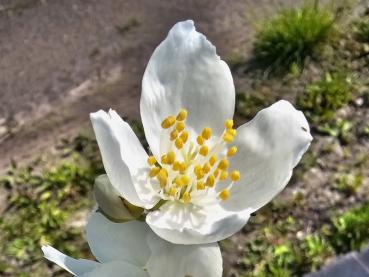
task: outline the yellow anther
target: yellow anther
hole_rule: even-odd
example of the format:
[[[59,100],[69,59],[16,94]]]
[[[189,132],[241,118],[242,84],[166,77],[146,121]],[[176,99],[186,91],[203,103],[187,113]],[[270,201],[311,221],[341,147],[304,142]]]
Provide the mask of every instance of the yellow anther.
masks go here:
[[[167,163],[169,164],[173,164],[175,160],[175,153],[173,151],[169,151],[167,154]]]
[[[224,201],[228,199],[230,195],[230,193],[228,189],[223,189],[219,194],[220,199]]]
[[[192,200],[191,199],[189,192],[185,192],[182,197],[182,200],[185,202],[183,203],[188,203]]]
[[[228,178],[228,172],[226,171],[222,171],[220,174],[219,178],[220,180],[224,180]]]
[[[212,155],[209,160],[210,165],[213,166],[217,160],[217,159],[216,155]]]
[[[203,168],[199,165],[198,165],[194,167],[194,172],[197,177],[197,179],[199,179],[203,178],[204,174]]]
[[[183,143],[182,139],[178,138],[175,140],[175,145],[177,149],[181,149],[183,147],[184,141]]]
[[[167,164],[168,162],[168,158],[166,154],[164,154],[163,156],[162,154],[161,161],[162,164]]]
[[[237,134],[237,130],[235,129],[229,129],[225,132],[232,135],[233,136],[235,136]]]
[[[206,180],[206,185],[210,187],[213,187],[215,182],[215,177],[213,175],[209,175]]]
[[[194,168],[194,173],[197,175],[199,175],[203,173],[202,171],[203,171],[202,167],[200,165],[196,165]]]
[[[220,172],[221,171],[217,168],[214,172],[214,176],[217,177],[218,177],[218,176]]]
[[[151,169],[149,173],[150,178],[151,177],[154,177],[159,173],[160,169],[159,167],[155,167]]]
[[[175,128],[175,130],[171,131],[170,136],[170,138],[173,142],[178,136],[178,132]]]
[[[232,119],[228,119],[230,120],[226,120],[224,126],[225,124],[225,128],[227,129],[231,129],[233,127],[234,123]]]
[[[197,142],[199,145],[203,145],[204,141],[204,139],[200,134],[197,138]]]
[[[208,154],[208,147],[205,145],[201,146],[201,147],[199,151],[200,155],[205,156]]]
[[[162,167],[157,175],[157,178],[160,184],[160,185],[162,188],[165,187],[165,186],[167,182],[168,175],[167,171],[163,168]]]
[[[183,131],[185,128],[185,123],[181,121],[179,122],[177,122],[176,126],[176,130],[179,132]]]
[[[211,167],[210,163],[205,163],[202,169],[203,169],[204,173],[206,173],[206,174],[210,172],[211,168]]]
[[[185,142],[186,144],[188,137],[188,132],[185,130],[183,130],[180,136],[180,137],[184,144]]]
[[[204,190],[205,188],[205,184],[202,182],[198,182],[197,185],[197,189],[200,190]]]
[[[169,195],[174,196],[175,196],[176,192],[177,194],[177,189],[175,187],[171,187],[169,191]]]
[[[156,162],[156,158],[153,156],[149,156],[147,160],[147,163],[151,166],[155,164]]]
[[[218,168],[222,170],[226,170],[227,169],[229,165],[229,161],[227,159],[223,159],[219,162],[218,167]]]
[[[206,140],[210,139],[212,132],[211,128],[207,127],[205,127],[202,132],[201,136]]]
[[[223,140],[227,143],[229,143],[233,142],[234,138],[234,137],[233,135],[229,133],[225,133],[223,136]]]
[[[186,187],[190,182],[190,180],[188,176],[187,175],[183,175],[181,178],[181,180]]]
[[[197,175],[197,179],[199,180],[203,178],[205,174],[204,174],[203,170],[201,173]]]
[[[178,121],[182,121],[186,119],[187,117],[188,111],[185,109],[181,109],[178,114],[176,118]]]
[[[231,177],[232,181],[236,182],[237,181],[240,179],[240,172],[236,170],[231,172]]]
[[[176,123],[176,118],[173,116],[171,115],[169,116],[162,121],[161,126],[163,129],[167,129],[174,125],[175,121]]]
[[[183,187],[184,186],[183,182],[181,178],[176,178],[174,182],[178,187]]]
[[[180,171],[182,174],[185,170],[186,172],[187,167],[186,163],[182,162],[180,165]]]
[[[230,157],[231,157],[236,154],[237,150],[237,148],[238,147],[234,146],[230,148],[229,148],[227,152],[227,156]]]
[[[176,161],[174,161],[172,168],[174,171],[179,171],[180,170],[180,166],[181,166],[180,162]]]

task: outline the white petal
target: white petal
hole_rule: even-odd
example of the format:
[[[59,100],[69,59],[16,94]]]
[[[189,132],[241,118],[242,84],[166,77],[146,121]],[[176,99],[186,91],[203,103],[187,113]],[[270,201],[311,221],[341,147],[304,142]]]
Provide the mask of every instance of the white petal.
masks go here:
[[[193,21],[189,20],[176,24],[170,31],[167,37],[155,50],[147,66],[143,79],[140,107],[142,120],[147,140],[153,153],[158,157],[159,155],[160,123],[170,114],[175,115],[181,108],[185,108],[190,112],[186,124],[199,134],[204,127],[208,126],[212,128],[214,134],[220,134],[223,130],[224,120],[233,117],[235,101],[235,94],[232,76],[227,64],[217,55],[215,47],[207,40],[205,36],[195,30]]]
[[[201,244],[210,243],[222,240],[232,235],[241,229],[246,223],[250,215],[251,211],[247,209],[239,212],[232,212],[226,211],[218,204],[206,205],[201,207],[191,204],[185,204],[171,201],[161,206],[159,210],[149,213],[146,218],[146,221],[152,230],[160,237],[170,242],[177,244]]]
[[[147,263],[150,253],[146,239],[148,233],[151,232],[147,225],[143,222],[137,221],[131,221],[123,223],[114,223],[107,219],[101,214],[97,212],[93,212],[88,221],[86,229],[87,240],[91,249],[91,251],[97,259],[99,261],[103,263],[119,259],[120,260],[124,260],[141,267]]]
[[[124,261],[115,261],[107,263],[101,264],[101,266],[93,271],[89,273],[85,274],[79,277],[149,277],[148,273],[146,272],[141,268],[131,264]]]
[[[252,121],[238,128],[235,144],[238,148],[238,152],[231,160],[231,167],[240,171],[241,179],[232,187],[230,198],[226,201],[222,202],[224,208],[234,211],[244,209],[247,207],[257,210],[268,202],[285,187],[292,175],[292,171],[308,148],[312,139],[307,121],[302,112],[298,111],[288,102],[282,100],[259,112]]]
[[[172,244],[163,240],[156,235],[152,233],[148,236],[149,246],[153,254],[150,257],[147,267],[150,277],[164,277],[162,276],[179,277],[191,276],[198,277],[221,277],[223,269],[221,252],[217,243],[198,245],[184,245]]]
[[[117,220],[131,220],[135,218],[126,207],[123,203],[122,199],[119,196],[119,194],[111,184],[106,174],[97,177],[95,181],[94,189],[94,193],[95,199],[98,204],[99,208],[110,218]]]
[[[147,167],[146,162],[148,156],[130,126],[119,117],[116,112],[111,110],[108,114],[101,110],[90,115],[90,116],[102,157],[103,162],[105,169],[110,181],[117,191],[128,201],[134,205],[147,208],[152,208],[159,200],[152,191],[151,187],[145,184]]]
[[[72,274],[77,275],[81,275],[85,273],[93,271],[96,268],[100,265],[99,263],[94,261],[82,259],[75,259],[68,256],[67,256],[54,248],[50,246],[42,246],[42,250],[44,254],[44,257],[50,261],[55,263]]]

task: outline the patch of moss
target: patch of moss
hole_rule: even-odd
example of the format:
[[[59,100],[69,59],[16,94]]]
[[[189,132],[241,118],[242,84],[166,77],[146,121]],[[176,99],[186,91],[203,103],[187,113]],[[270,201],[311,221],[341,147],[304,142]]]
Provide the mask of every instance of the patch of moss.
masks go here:
[[[321,80],[314,82],[306,87],[304,94],[299,96],[297,99],[297,104],[300,109],[304,111],[305,115],[311,120],[315,122],[320,121],[328,121],[333,118],[337,110],[347,104],[352,98],[353,83],[351,77],[342,72],[336,72],[332,73],[326,73],[324,77]]]

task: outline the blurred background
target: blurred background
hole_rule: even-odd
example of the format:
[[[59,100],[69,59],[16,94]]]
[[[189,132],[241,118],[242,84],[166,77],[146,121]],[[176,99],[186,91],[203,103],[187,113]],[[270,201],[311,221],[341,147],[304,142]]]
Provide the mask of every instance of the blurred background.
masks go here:
[[[332,1],[244,0],[104,0],[0,0],[0,242],[0,276],[68,276],[65,272],[43,260],[39,245],[48,243],[74,257],[92,257],[82,236],[85,219],[93,203],[91,192],[94,178],[104,171],[89,121],[89,113],[101,109],[113,108],[131,124],[142,142],[146,145],[139,115],[139,102],[142,75],[152,52],[176,22],[190,18],[217,48],[217,53],[230,65],[237,91],[236,120],[238,125],[250,119],[261,109],[280,99],[288,99],[304,112],[310,122],[314,140],[286,189],[271,203],[256,213],[241,232],[221,243],[224,259],[224,276],[301,276],[333,263],[338,256],[365,248],[369,239],[369,1],[352,0]]]

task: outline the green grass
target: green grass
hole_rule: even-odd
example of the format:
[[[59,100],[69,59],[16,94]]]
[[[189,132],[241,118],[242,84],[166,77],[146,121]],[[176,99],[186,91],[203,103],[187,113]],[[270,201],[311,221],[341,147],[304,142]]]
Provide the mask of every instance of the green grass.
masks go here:
[[[335,250],[337,254],[347,252],[353,250],[361,249],[369,243],[369,239],[368,235],[369,231],[369,203],[366,203],[361,206],[355,209],[346,212],[341,215],[335,216],[332,220],[333,225],[329,233],[328,238],[330,242]]]
[[[342,174],[338,176],[337,175],[335,186],[338,190],[348,195],[355,194],[360,187],[362,186],[363,182],[363,176],[359,174],[347,173],[349,174]]]
[[[356,24],[356,34],[359,40],[365,42],[369,42],[369,18],[367,18],[360,21]]]
[[[0,185],[11,193],[6,212],[0,218],[0,238],[4,243],[0,247],[0,275],[23,276],[46,276],[46,263],[42,258],[40,248],[41,244],[51,244],[62,251],[75,256],[88,255],[88,249],[82,236],[80,228],[70,226],[66,223],[74,216],[76,211],[90,209],[92,196],[90,197],[95,177],[102,172],[102,168],[95,141],[83,136],[79,136],[71,142],[67,142],[62,149],[62,155],[68,157],[53,166],[45,168],[41,173],[36,169],[42,165],[42,159],[26,167],[19,168],[15,165],[1,178]],[[27,273],[29,266],[31,272]]]
[[[269,276],[301,276],[307,273],[318,270],[329,259],[337,255],[354,250],[359,250],[369,243],[369,239],[367,235],[369,230],[369,203],[365,203],[357,208],[332,216],[327,224],[324,225],[314,233],[298,237],[298,232],[305,227],[303,220],[294,219],[290,215],[287,219],[267,224],[261,229],[257,233],[256,237],[249,241],[244,248],[244,255],[241,260],[241,265],[243,269],[241,276],[245,277],[258,276],[256,277]]]
[[[254,45],[254,53],[256,61],[262,66],[273,72],[282,72],[290,70],[291,67],[297,66],[301,68],[304,64],[306,57],[313,55],[318,46],[330,39],[333,29],[335,17],[332,11],[326,8],[316,5],[306,4],[305,7],[286,10],[282,11],[271,19],[263,23],[259,28]]]
[[[352,92],[354,87],[351,78],[346,74],[342,72],[335,72],[333,73],[326,73],[324,77],[321,80],[314,82],[306,87],[305,92],[297,98],[297,104],[299,108],[303,110],[306,116],[313,121],[327,121],[333,118],[337,110],[347,104],[352,98]]]

